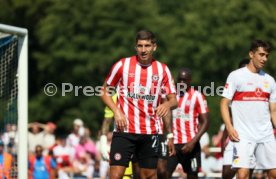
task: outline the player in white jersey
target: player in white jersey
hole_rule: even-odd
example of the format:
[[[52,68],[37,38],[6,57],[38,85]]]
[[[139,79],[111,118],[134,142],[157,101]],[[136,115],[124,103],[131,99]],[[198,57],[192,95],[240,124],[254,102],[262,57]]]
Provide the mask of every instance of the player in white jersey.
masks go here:
[[[156,39],[151,31],[142,30],[137,33],[136,40],[136,47],[137,55],[122,59],[113,66],[104,84],[101,97],[104,103],[114,112],[115,128],[112,139],[110,155],[110,178],[115,179],[122,177],[130,159],[131,155],[135,154],[137,158],[140,168],[140,174],[141,178],[157,178],[156,170],[158,157],[158,133],[160,129],[158,123],[161,122],[161,118],[167,116],[169,112],[177,106],[174,83],[169,70],[165,64],[159,62],[153,58],[153,53],[157,48]],[[112,100],[109,87],[118,88],[118,102],[117,106]],[[166,92],[167,101],[160,105],[162,91]],[[167,148],[172,152],[173,144]]]
[[[202,135],[207,131],[209,124],[209,116],[207,104],[205,98],[201,93],[190,86],[192,75],[191,70],[187,68],[184,68],[179,71],[178,77],[177,94],[178,104],[178,108],[172,111],[173,117],[173,133],[176,155],[172,156],[168,158],[168,168],[169,178],[171,176],[179,162],[182,166],[183,170],[187,173],[187,177],[190,179],[194,178],[198,178],[198,173],[201,166],[201,157],[200,159],[201,151],[199,141]]]
[[[237,178],[242,179],[249,178],[250,169],[260,169],[267,170],[269,178],[276,178],[276,142],[273,133],[273,125],[276,126],[276,89],[275,80],[269,75],[262,70],[262,69],[267,61],[271,48],[268,43],[260,40],[253,41],[249,52],[250,62],[246,67],[231,72],[227,79],[227,81],[222,95],[223,97],[221,101],[221,112],[229,137],[234,143],[234,150],[232,166],[233,168],[237,168]],[[231,102],[231,107],[233,124],[232,124],[230,115],[229,106]]]
[[[233,150],[233,145],[232,141],[229,140],[226,128],[224,128],[223,135],[221,143],[221,151],[223,155],[223,163],[222,178],[227,179],[231,179],[235,176],[236,172],[236,169],[234,168],[232,168]],[[241,61],[240,62],[238,68],[240,68],[244,67],[249,63],[249,59],[247,58],[246,58]]]

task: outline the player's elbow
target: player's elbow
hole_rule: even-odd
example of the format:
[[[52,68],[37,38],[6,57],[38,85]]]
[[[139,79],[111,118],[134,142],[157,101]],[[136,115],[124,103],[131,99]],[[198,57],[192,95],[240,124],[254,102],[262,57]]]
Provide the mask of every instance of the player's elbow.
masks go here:
[[[177,98],[173,99],[172,100],[171,105],[172,103],[171,108],[171,110],[173,110],[177,108],[178,104],[177,100],[175,99]]]
[[[220,102],[220,110],[221,112],[225,110],[226,107],[228,110],[229,104],[229,100],[225,98],[222,98]]]

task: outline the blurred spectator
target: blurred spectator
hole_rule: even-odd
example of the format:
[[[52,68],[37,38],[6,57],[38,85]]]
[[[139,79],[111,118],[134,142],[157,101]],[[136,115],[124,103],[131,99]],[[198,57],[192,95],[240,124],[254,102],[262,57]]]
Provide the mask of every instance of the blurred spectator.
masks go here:
[[[0,178],[10,179],[10,177],[12,166],[13,156],[8,153],[4,151],[4,143],[1,139],[0,141]]]
[[[109,175],[109,162],[105,160],[101,159],[100,162],[100,167],[99,171],[100,175],[100,179],[106,179]],[[107,138],[108,152],[109,154],[111,144],[112,136],[113,135],[112,132],[108,132],[107,134]],[[99,141],[97,145],[99,150],[100,147],[99,143]]]
[[[74,160],[73,164],[74,172],[73,178],[76,179],[92,179],[93,174],[94,170],[94,163],[90,156],[87,152],[83,151],[84,152],[80,152],[78,156],[78,159]]]
[[[17,128],[16,124],[12,124],[8,123],[5,127],[5,131],[1,137],[2,141],[3,141],[5,146],[7,146],[11,147],[10,150],[11,154],[15,154],[16,149],[17,151],[18,137]]]
[[[55,158],[57,163],[58,171],[58,178],[63,179],[69,179],[70,174],[72,171],[72,167],[70,157],[70,149],[66,144],[66,139],[62,137],[59,137],[56,142],[56,146],[54,146],[52,150],[53,150],[53,155]]]
[[[57,166],[55,161],[49,156],[44,156],[43,153],[43,148],[41,145],[37,145],[35,149],[35,155],[29,157],[29,167],[28,165],[29,171],[29,179],[54,179],[55,177],[55,170]]]
[[[6,147],[6,144],[7,146],[10,141],[10,137],[9,134],[11,131],[11,124],[9,123],[8,122],[5,126],[5,132],[1,135],[1,139]]]
[[[96,159],[96,157],[99,153],[99,151],[97,149],[96,144],[92,138],[89,136],[91,136],[90,129],[86,127],[84,131],[84,137],[86,138],[88,146],[88,152],[90,152]]]
[[[72,133],[69,134],[67,138],[67,142],[66,142],[68,147],[70,148],[70,156],[72,160],[74,157],[75,152],[75,148],[79,143],[80,137],[84,134],[83,121],[80,119],[78,118],[74,120],[73,125],[73,129]]]
[[[222,146],[222,140],[225,127],[225,126],[223,123],[220,127],[220,128],[217,134],[212,137],[213,146],[221,148]],[[222,160],[222,154],[221,152],[217,152],[216,154],[215,152],[215,156],[217,160]]]
[[[28,133],[28,142],[29,150],[32,154],[33,153],[35,152],[35,148],[38,144],[39,145],[43,146],[43,133],[41,128],[41,124],[40,124],[36,122],[34,123],[30,123],[28,124],[28,128],[30,128],[30,131]]]
[[[209,150],[210,145],[209,144],[210,142],[209,135],[207,132],[203,134],[200,140],[201,149],[202,151],[201,155],[202,165],[202,171],[205,175],[207,173],[218,172],[222,170],[222,165],[218,164],[218,162],[215,157],[212,156]]]
[[[75,159],[79,159],[80,158],[80,154],[83,153],[89,153],[93,158],[94,159],[95,159],[96,153],[96,148],[95,144],[88,140],[88,138],[84,136],[83,135],[80,139],[79,144],[76,146],[75,151]]]
[[[56,128],[56,126],[54,123],[50,122],[49,122],[46,124],[35,122],[36,123],[31,123],[29,124],[29,128],[31,128],[31,132],[29,132],[29,150],[32,152],[34,152],[34,147],[37,145],[42,145],[44,149],[44,154],[48,154],[48,152],[49,148],[55,144],[55,137],[54,132]],[[32,141],[33,140],[35,141]]]
[[[43,135],[43,140],[44,154],[48,154],[49,148],[55,144],[55,137],[54,132],[56,128],[56,125],[54,123],[50,122],[49,122],[45,125],[43,125],[43,130],[44,128]]]

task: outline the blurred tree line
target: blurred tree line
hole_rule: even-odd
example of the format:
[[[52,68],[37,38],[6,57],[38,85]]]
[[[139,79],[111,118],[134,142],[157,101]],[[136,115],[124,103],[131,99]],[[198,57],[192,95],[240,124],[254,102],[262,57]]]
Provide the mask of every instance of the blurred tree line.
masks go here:
[[[246,0],[215,0],[211,1],[205,0],[192,1],[184,0],[180,1],[152,0],[133,1],[125,0],[77,0],[0,0],[0,22],[6,24],[28,28],[29,32],[29,121],[38,121],[42,122],[53,121],[58,124],[60,133],[67,132],[72,128],[72,121],[77,117],[82,118],[87,126],[96,134],[102,122],[104,105],[98,96],[84,96],[82,89],[76,90],[78,94],[72,92],[61,96],[62,83],[71,83],[75,86],[90,86],[94,87],[102,85],[111,66],[122,57],[134,55],[135,35],[139,29],[148,29],[154,32],[158,39],[158,49],[155,55],[157,59],[167,64],[175,77],[180,67],[190,67],[193,71],[193,86],[212,86],[217,87],[223,85],[229,72],[236,68],[240,60],[248,56],[249,43],[254,39],[261,39],[268,40],[274,47],[276,43],[276,1]],[[215,94],[207,97],[211,118],[211,125],[209,131],[212,134],[216,133],[222,123],[219,110],[219,102],[220,98],[215,91],[207,90],[208,94]],[[53,98],[45,95],[43,89],[46,84],[51,82],[58,86],[59,91]],[[266,70],[276,78],[276,63],[272,63],[276,53],[272,52]]]

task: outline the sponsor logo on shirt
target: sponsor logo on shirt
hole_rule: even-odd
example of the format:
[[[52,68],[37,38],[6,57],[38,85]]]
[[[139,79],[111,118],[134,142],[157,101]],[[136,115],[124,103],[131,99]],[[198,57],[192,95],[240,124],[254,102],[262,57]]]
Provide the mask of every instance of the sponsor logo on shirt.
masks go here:
[[[178,118],[182,120],[185,119],[183,120],[188,121],[190,119],[190,115],[186,113],[183,112],[182,109],[177,109],[176,116],[176,118]]]
[[[155,100],[155,96],[153,95],[148,95],[150,94],[147,95],[143,94],[139,94],[131,92],[128,92],[128,97],[133,99],[137,99],[146,100],[151,102]]]
[[[146,100],[151,102],[155,100],[156,96],[155,96],[147,93],[150,93],[146,91],[153,91],[151,90],[147,90],[147,87],[140,84],[141,85],[137,86],[134,84],[133,84],[130,89],[131,90],[127,93],[127,97],[129,98],[136,99]]]
[[[262,95],[263,92],[262,89],[257,87],[255,90],[256,97],[257,95],[258,97]]]

